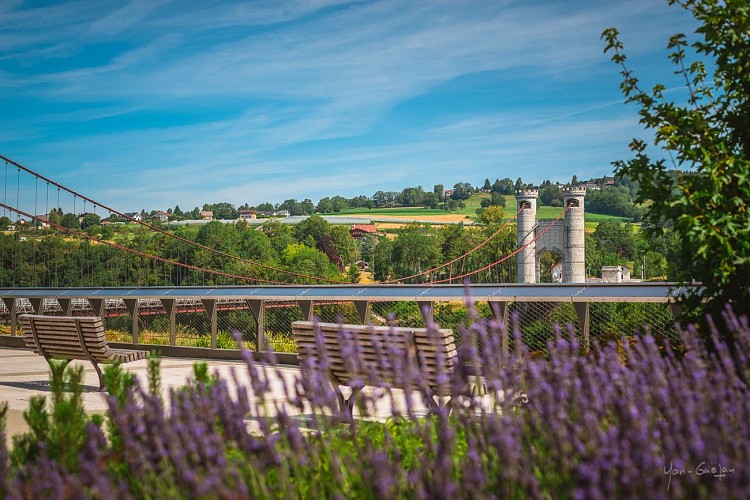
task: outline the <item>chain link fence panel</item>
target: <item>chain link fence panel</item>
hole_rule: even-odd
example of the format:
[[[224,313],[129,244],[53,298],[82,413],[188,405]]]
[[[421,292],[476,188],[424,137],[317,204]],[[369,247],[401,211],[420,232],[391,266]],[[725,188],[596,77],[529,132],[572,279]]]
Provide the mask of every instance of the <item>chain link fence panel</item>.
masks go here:
[[[659,340],[667,341],[677,348],[680,341],[670,306],[666,303],[634,302],[589,303],[589,328],[590,348],[594,350],[608,342],[637,337],[647,331]],[[508,302],[508,318],[518,322],[522,340],[533,355],[544,355],[559,330],[565,337],[571,330],[583,347],[582,326],[574,305],[569,302],[540,302]],[[214,301],[217,319],[216,347],[220,349],[238,349],[232,331],[239,331],[246,348],[257,351],[259,331],[256,319],[246,299]],[[197,299],[184,299],[173,302],[175,318],[175,345],[186,347],[211,347],[211,316],[204,303]],[[278,352],[297,352],[290,326],[292,322],[304,319],[305,312],[297,301],[265,301],[264,306],[264,329],[269,349]],[[138,299],[138,343],[170,346],[170,314],[159,299]],[[372,301],[369,308],[368,322],[377,325],[391,325],[405,327],[423,327],[425,323],[419,303],[403,301]],[[104,321],[108,341],[132,343],[133,317],[123,299],[106,299]],[[465,302],[434,302],[433,318],[440,327],[453,330],[459,343],[462,330],[472,324]],[[312,314],[325,323],[362,324],[360,313],[353,302],[331,301],[312,303]],[[36,303],[38,312],[28,299],[18,299],[15,305],[18,314],[40,312],[51,315],[64,315],[66,311],[57,299],[45,299]],[[88,299],[74,299],[64,305],[76,316],[89,316],[97,314]],[[0,335],[10,335],[10,312],[4,302],[0,302]],[[485,319],[493,318],[492,308],[484,301],[473,304],[477,315]],[[516,351],[511,336],[510,351]]]

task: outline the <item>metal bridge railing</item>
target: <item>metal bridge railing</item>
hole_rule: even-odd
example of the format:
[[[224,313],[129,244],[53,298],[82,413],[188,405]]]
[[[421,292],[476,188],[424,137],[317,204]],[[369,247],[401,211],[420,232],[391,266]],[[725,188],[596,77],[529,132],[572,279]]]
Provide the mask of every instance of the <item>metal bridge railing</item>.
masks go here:
[[[638,335],[646,326],[651,333],[675,343],[680,341],[674,326],[674,298],[684,291],[670,284],[609,285],[597,284],[525,284],[521,285],[422,286],[410,285],[348,286],[129,288],[67,289],[0,289],[0,343],[18,334],[17,316],[24,313],[39,313],[53,315],[98,315],[104,318],[108,337],[111,342],[160,347],[164,352],[171,348],[205,348],[226,358],[238,354],[233,332],[239,332],[246,347],[256,352],[296,353],[290,327],[293,321],[318,317],[320,321],[353,324],[395,325],[421,327],[429,316],[443,328],[452,328],[460,342],[462,328],[471,324],[466,304],[467,291],[478,316],[509,322],[515,317],[522,334],[521,338],[531,351],[544,351],[555,335],[555,324],[564,331],[571,328],[586,352],[602,343]],[[512,339],[506,338],[505,343],[513,350]]]

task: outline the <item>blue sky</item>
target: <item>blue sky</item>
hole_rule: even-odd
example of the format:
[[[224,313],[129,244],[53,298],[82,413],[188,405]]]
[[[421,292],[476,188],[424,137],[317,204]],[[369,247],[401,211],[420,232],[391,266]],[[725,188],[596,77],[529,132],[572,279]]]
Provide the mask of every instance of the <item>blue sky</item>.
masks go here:
[[[193,207],[225,200],[236,205],[338,195],[352,196],[421,185],[430,191],[433,185],[522,177],[527,182],[600,176],[612,173],[611,161],[628,157],[627,144],[633,136],[645,137],[634,107],[621,103],[618,70],[603,53],[602,29],[615,25],[621,32],[632,67],[648,86],[663,81],[677,97],[683,92],[667,61],[665,47],[669,33],[694,31],[694,22],[685,12],[660,0],[539,1],[365,1],[315,0],[252,2],[143,0],[123,1],[80,0],[65,2],[0,0],[0,153],[94,199],[122,211]]]

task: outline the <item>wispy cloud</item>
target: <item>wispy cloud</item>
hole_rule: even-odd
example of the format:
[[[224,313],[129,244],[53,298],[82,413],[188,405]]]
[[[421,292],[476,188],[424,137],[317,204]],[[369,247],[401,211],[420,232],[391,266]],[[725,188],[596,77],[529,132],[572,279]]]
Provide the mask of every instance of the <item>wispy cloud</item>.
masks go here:
[[[100,2],[82,0],[32,9],[19,2],[0,5],[4,21],[0,26],[0,80],[6,112],[0,115],[0,126],[14,134],[0,137],[0,147],[9,148],[43,168],[60,169],[66,179],[84,186],[105,178],[117,186],[96,190],[122,203],[188,205],[192,200],[225,195],[233,203],[333,195],[357,188],[454,182],[492,176],[495,168],[520,169],[513,176],[555,177],[570,168],[607,169],[606,156],[620,152],[637,121],[617,106],[616,70],[607,64],[598,35],[605,26],[619,25],[635,56],[651,54],[664,33],[684,29],[685,19],[649,0],[630,2],[544,2],[366,1],[218,2],[191,4],[169,1]],[[155,174],[167,184],[143,183]]]

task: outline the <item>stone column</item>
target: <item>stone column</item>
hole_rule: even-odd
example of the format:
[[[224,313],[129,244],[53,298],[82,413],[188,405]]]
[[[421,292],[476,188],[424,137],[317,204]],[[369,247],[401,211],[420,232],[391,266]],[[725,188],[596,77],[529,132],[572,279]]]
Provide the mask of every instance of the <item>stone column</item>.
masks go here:
[[[532,242],[520,251],[517,256],[518,283],[537,283],[536,268],[536,243],[531,241],[535,238],[536,210],[538,193],[538,189],[518,190],[515,195],[517,202],[517,210],[521,210],[517,220],[517,227],[518,235],[517,239],[519,248],[530,242]]]
[[[565,253],[563,267],[563,283],[586,283],[585,251],[584,201],[585,189],[574,187],[563,191],[564,207],[570,207],[564,217],[565,239]]]

